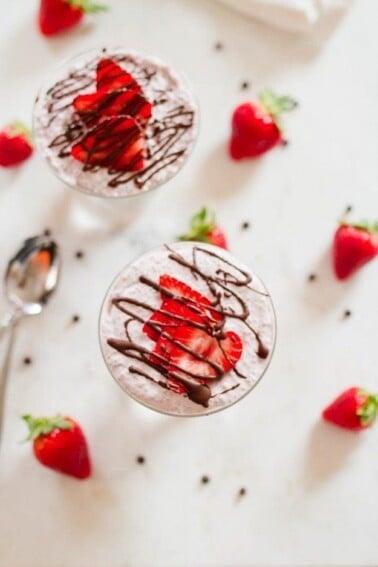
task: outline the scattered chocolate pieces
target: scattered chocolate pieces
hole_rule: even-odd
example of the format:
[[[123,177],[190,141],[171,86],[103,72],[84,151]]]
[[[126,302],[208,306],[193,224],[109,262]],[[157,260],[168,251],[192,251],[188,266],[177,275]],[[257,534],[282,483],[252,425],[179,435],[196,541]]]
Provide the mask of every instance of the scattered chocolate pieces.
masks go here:
[[[244,221],[241,226],[242,231],[243,230],[246,230],[250,228],[251,225],[249,221]]]
[[[246,90],[250,87],[250,83],[247,81],[243,81],[241,84],[241,88],[242,90]]]
[[[80,320],[80,316],[78,315],[74,315],[72,318],[72,322],[75,323],[79,322]]]
[[[82,250],[78,250],[75,254],[75,257],[78,259],[82,259],[84,256],[84,252]]]
[[[289,141],[287,139],[283,139],[282,142],[282,146],[287,147],[289,145]]]
[[[352,212],[353,208],[353,206],[351,205],[347,205],[345,209],[345,214],[348,214]]]
[[[51,230],[48,228],[46,228],[43,233],[43,235],[47,237],[51,236]]]
[[[211,481],[210,480],[209,476],[205,475],[203,475],[201,479],[202,484],[207,484]]]
[[[314,273],[310,273],[308,276],[308,281],[311,282],[316,280],[317,279],[317,275]]]
[[[32,363],[32,359],[29,357],[24,357],[23,362],[24,365],[30,365]]]
[[[222,42],[216,42],[214,48],[215,46],[215,50],[219,51],[223,49],[223,47],[224,47]]]
[[[138,464],[144,464],[145,462],[145,457],[141,455],[139,455],[136,460]]]
[[[239,497],[242,497],[246,495],[247,491],[245,487],[242,487],[240,488],[238,493]]]
[[[344,318],[349,318],[352,314],[352,312],[348,309],[344,311]]]

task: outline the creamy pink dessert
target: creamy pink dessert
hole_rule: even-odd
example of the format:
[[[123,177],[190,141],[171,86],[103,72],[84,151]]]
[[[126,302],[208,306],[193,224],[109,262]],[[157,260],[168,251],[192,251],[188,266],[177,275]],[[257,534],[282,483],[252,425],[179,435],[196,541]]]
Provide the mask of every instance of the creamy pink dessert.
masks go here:
[[[147,57],[120,49],[103,49],[81,55],[68,62],[56,72],[50,83],[37,97],[34,110],[34,134],[38,149],[64,182],[87,193],[109,197],[120,197],[139,194],[155,188],[171,179],[179,170],[190,153],[197,135],[197,106],[192,96],[180,77],[167,65],[155,58]]]
[[[146,253],[125,268],[115,279],[105,298],[100,319],[100,342],[105,361],[111,373],[123,389],[136,400],[155,410],[173,415],[190,416],[209,414],[228,407],[246,395],[261,378],[270,362],[274,346],[276,329],[274,312],[270,296],[259,278],[226,251],[208,244],[189,242],[179,242],[154,249]]]

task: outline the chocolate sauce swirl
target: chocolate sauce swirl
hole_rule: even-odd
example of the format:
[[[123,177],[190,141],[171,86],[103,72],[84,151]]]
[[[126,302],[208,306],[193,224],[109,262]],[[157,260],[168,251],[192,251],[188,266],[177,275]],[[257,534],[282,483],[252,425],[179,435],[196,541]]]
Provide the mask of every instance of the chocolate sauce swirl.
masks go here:
[[[196,279],[200,279],[206,285],[208,292],[206,307],[206,317],[198,317],[203,311],[203,305],[195,303],[183,295],[179,295],[143,274],[139,276],[139,283],[155,291],[160,297],[171,299],[193,313],[196,317],[191,318],[163,309],[164,302],[157,308],[146,301],[127,296],[118,296],[111,298],[112,306],[125,315],[124,328],[125,338],[107,338],[107,344],[128,358],[142,363],[142,367],[129,366],[129,372],[149,380],[166,389],[173,390],[171,380],[182,385],[189,399],[195,403],[207,407],[210,399],[224,394],[239,387],[240,381],[246,378],[229,358],[222,346],[222,341],[226,336],[227,320],[238,319],[254,337],[256,341],[256,355],[263,360],[269,356],[269,350],[260,337],[259,332],[252,327],[249,320],[250,312],[241,292],[247,288],[253,293],[268,295],[252,288],[252,276],[213,250],[194,244],[191,257],[185,257],[173,248],[166,246],[167,256],[171,262],[187,269]],[[215,395],[211,390],[212,385],[220,382],[225,374],[223,367],[195,350],[191,345],[184,344],[173,331],[183,325],[188,328],[196,328],[216,340],[225,358],[230,364],[229,374],[235,376],[235,382]],[[176,363],[162,351],[151,350],[140,344],[141,326],[145,334],[147,328],[158,336],[164,338],[170,353],[175,348],[189,355],[190,359],[199,362],[195,370]],[[202,266],[205,258],[211,259],[211,265],[218,264],[218,268],[210,273]],[[151,314],[160,315],[151,320]],[[172,273],[176,272],[172,265]]]

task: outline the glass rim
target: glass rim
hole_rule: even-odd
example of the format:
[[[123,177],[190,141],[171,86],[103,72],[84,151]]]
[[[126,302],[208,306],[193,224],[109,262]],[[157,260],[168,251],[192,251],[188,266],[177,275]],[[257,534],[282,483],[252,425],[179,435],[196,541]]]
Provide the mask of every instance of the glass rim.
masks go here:
[[[198,413],[176,413],[163,410],[151,405],[134,395],[121,384],[114,374],[109,365],[106,358],[103,346],[101,331],[101,323],[105,305],[111,289],[124,271],[136,260],[145,254],[150,253],[160,248],[165,244],[161,244],[147,250],[141,254],[135,257],[119,270],[108,287],[102,300],[99,313],[97,330],[100,349],[105,365],[109,373],[120,389],[132,399],[141,405],[148,409],[167,416],[181,418],[195,418],[204,417],[218,413],[231,407],[247,397],[261,381],[270,366],[275,351],[277,340],[277,318],[275,306],[269,293],[268,296],[272,312],[273,330],[273,340],[271,349],[269,353],[265,367],[258,378],[244,394],[229,404],[206,411]],[[258,277],[264,288],[268,291],[264,281],[254,272],[252,273]],[[193,243],[195,241],[188,241]],[[170,246],[172,242],[167,245]]]
[[[54,83],[48,79],[55,73],[78,60],[91,54],[101,53],[103,48],[98,48],[94,47],[81,51],[75,55],[64,58],[44,79],[38,90],[33,104],[32,115],[32,134],[36,149],[39,155],[52,171],[57,179],[62,182],[65,186],[87,196],[112,201],[134,199],[153,192],[175,179],[176,177],[187,164],[197,145],[199,136],[201,121],[200,109],[197,96],[195,96],[189,80],[185,74],[178,72],[161,58],[145,54],[141,51],[123,48],[124,47],[107,47],[106,50],[110,53],[119,51],[132,56],[140,57],[160,65],[169,67],[173,77],[179,78],[179,84],[185,86],[190,95],[195,111],[195,119],[193,128],[194,136],[189,150],[184,157],[181,164],[173,174],[157,183],[153,187],[135,193],[116,195],[90,191],[73,182],[72,183],[65,179],[58,173],[57,169],[45,155],[45,149],[36,133],[36,108],[39,103],[41,96],[44,96],[48,90]]]

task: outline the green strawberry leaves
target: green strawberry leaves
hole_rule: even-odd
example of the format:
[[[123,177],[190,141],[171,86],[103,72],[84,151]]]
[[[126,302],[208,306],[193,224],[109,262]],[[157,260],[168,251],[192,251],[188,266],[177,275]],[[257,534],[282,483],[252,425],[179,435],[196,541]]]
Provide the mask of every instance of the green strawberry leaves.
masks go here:
[[[359,392],[361,396],[362,395],[367,396],[367,400],[362,406],[358,408],[356,412],[360,419],[362,426],[368,426],[374,422],[377,416],[378,412],[378,397],[374,395],[370,394],[364,390],[360,390]]]
[[[91,13],[93,14],[108,10],[107,6],[94,2],[91,0],[66,0],[66,1],[70,6],[81,9],[83,12],[87,13]]]
[[[25,439],[33,441],[42,435],[47,435],[55,429],[68,430],[73,428],[72,422],[66,419],[62,415],[57,415],[51,418],[45,417],[34,417],[28,414],[22,416],[29,429],[29,436]]]
[[[202,242],[207,242],[208,240],[207,235],[213,231],[216,225],[215,218],[215,214],[207,209],[208,208],[204,207],[191,218],[189,231],[185,234],[180,236],[178,240],[187,241],[194,240]]]

